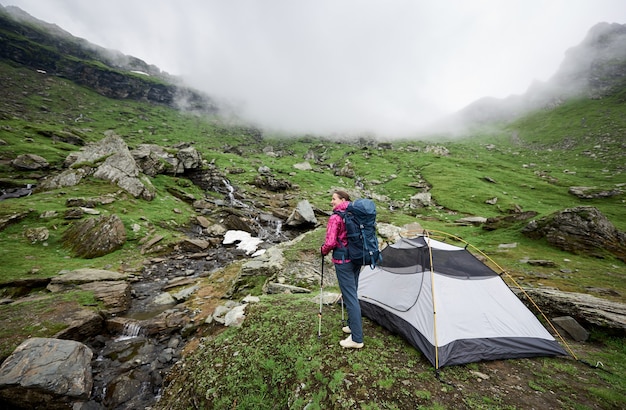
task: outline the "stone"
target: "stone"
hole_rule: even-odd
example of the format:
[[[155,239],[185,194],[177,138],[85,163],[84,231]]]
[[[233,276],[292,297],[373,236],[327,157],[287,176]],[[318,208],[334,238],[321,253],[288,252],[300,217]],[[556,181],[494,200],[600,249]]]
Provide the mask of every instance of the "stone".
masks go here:
[[[0,368],[0,398],[20,408],[40,408],[42,403],[46,403],[46,409],[64,409],[71,408],[73,403],[83,402],[89,399],[93,384],[91,368],[92,351],[85,345],[75,341],[46,338],[30,338],[17,347],[13,353],[5,360]]]
[[[570,316],[563,316],[551,319],[552,323],[559,327],[561,329],[575,341],[580,342],[586,341],[589,337],[589,332],[583,327],[573,318]]]
[[[76,256],[88,259],[106,255],[119,249],[123,246],[127,239],[126,232],[123,222],[116,214],[108,216],[104,216],[92,218],[74,223],[63,235],[63,245],[73,251]]]
[[[580,206],[559,211],[538,220],[533,220],[522,229],[523,234],[532,239],[540,239],[544,238],[554,247],[576,254],[582,254],[602,258],[609,253],[626,263],[626,233],[619,231],[597,208],[588,206]]]
[[[310,203],[306,200],[301,200],[303,201],[299,201],[296,207],[287,220],[286,223],[289,226],[316,225],[318,222],[315,216],[315,213]]]
[[[15,168],[21,170],[38,170],[48,168],[49,164],[46,159],[38,155],[34,154],[22,154],[17,157],[11,161],[11,165]]]

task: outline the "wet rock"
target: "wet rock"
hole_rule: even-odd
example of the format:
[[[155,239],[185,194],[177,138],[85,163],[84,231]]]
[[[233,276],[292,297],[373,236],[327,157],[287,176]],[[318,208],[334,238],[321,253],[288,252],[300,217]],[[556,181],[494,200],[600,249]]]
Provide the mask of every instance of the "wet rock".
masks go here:
[[[20,408],[45,409],[64,409],[71,408],[73,404],[87,401],[91,392],[93,383],[91,368],[92,351],[82,343],[73,341],[45,338],[31,338],[22,343],[3,363],[0,369],[0,398]]]

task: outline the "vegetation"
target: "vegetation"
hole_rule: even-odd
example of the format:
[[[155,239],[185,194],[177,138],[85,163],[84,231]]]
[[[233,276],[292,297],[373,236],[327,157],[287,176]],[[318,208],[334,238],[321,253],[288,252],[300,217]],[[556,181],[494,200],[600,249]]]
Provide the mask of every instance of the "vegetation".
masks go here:
[[[610,255],[602,259],[566,253],[520,235],[524,222],[492,231],[454,224],[458,219],[471,215],[490,217],[508,214],[514,208],[537,211],[540,217],[571,206],[588,205],[597,207],[619,229],[625,231],[624,195],[585,201],[567,193],[570,186],[590,186],[608,190],[626,186],[624,170],[626,107],[620,94],[598,100],[574,100],[552,110],[538,112],[517,121],[457,139],[405,139],[382,145],[370,139],[336,141],[323,136],[262,135],[256,130],[141,102],[109,99],[69,81],[0,62],[3,105],[0,111],[0,183],[10,185],[36,183],[42,171],[15,171],[9,162],[20,154],[37,154],[48,160],[53,171],[60,170],[67,155],[79,148],[67,142],[68,135],[88,143],[100,140],[106,130],[114,130],[133,148],[145,142],[171,147],[181,142],[191,142],[207,161],[226,171],[232,184],[247,193],[260,193],[252,183],[261,165],[298,186],[291,193],[295,201],[307,198],[316,208],[329,209],[329,194],[335,187],[353,189],[356,180],[335,175],[333,171],[349,165],[378,204],[380,222],[401,225],[417,221],[426,229],[452,232],[487,253],[524,285],[557,287],[563,290],[590,293],[611,290],[601,297],[622,301],[626,290],[626,265]],[[358,352],[335,350],[341,314],[336,305],[324,312],[322,338],[317,338],[317,311],[308,297],[273,296],[252,307],[243,327],[208,335],[186,361],[204,363],[188,373],[180,370],[172,384],[181,408],[358,408],[367,409],[442,408],[503,409],[545,406],[578,409],[626,407],[625,339],[595,332],[589,345],[576,345],[610,367],[610,372],[595,371],[567,358],[514,360],[512,373],[503,375],[498,363],[485,363],[442,369],[442,379],[462,388],[463,393],[433,377],[433,369],[416,350],[367,320],[368,348]],[[0,297],[15,297],[18,289],[1,285],[17,280],[49,278],[64,270],[89,267],[105,269],[140,268],[143,258],[140,243],[148,233],[163,235],[164,250],[179,241],[196,210],[172,194],[173,190],[199,198],[218,194],[202,191],[185,178],[161,175],[152,180],[158,195],[150,202],[123,196],[99,208],[103,213],[120,215],[130,236],[124,248],[112,254],[91,260],[74,259],[59,241],[69,222],[62,217],[68,198],[108,196],[119,192],[119,188],[94,178],[73,187],[0,202],[0,219],[25,211],[25,219],[0,231]],[[93,298],[81,292],[60,300],[39,289],[29,295],[31,301],[0,306],[0,358],[4,358],[27,336],[51,336],[61,329],[52,312],[70,302],[93,306]],[[294,261],[316,251],[323,237],[316,231],[286,253]],[[412,196],[421,191],[414,184],[427,184],[436,206],[421,208],[408,207]],[[46,227],[51,235],[45,242],[32,243],[23,235],[27,228]],[[298,171],[293,167],[312,151],[319,160],[310,171]],[[484,373],[493,379],[506,379],[512,391],[498,390],[498,382],[488,385],[472,372]],[[525,258],[553,260],[556,267],[535,267],[521,262]],[[447,157],[427,148],[445,145]],[[270,145],[278,155],[268,156],[262,150]],[[503,250],[498,247],[504,243],[517,243],[516,247]],[[45,211],[58,211],[53,217],[40,218]],[[495,206],[485,202],[498,197]]]

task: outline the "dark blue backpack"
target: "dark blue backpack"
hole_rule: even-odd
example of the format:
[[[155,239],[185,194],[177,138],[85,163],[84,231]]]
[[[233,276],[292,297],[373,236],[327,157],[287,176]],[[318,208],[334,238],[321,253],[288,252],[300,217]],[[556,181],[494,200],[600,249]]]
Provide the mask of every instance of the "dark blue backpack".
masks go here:
[[[344,212],[338,211],[333,212],[341,216],[346,226],[348,245],[348,258],[354,263],[360,265],[369,265],[373,268],[381,259],[376,231],[376,208],[374,202],[369,199],[357,199],[349,204]]]

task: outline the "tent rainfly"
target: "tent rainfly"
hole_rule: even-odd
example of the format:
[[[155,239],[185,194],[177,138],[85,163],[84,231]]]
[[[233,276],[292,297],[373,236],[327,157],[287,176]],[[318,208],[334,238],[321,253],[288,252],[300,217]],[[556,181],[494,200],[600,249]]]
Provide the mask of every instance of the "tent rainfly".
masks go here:
[[[426,236],[419,236],[411,239],[404,238],[382,250],[382,263],[374,268],[366,266],[361,272],[358,291],[362,314],[387,329],[402,336],[412,345],[422,351],[436,369],[445,366],[490,360],[542,356],[568,355],[565,351],[523,303],[518,298],[495,271],[480,261],[466,249],[441,242]]]

